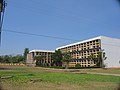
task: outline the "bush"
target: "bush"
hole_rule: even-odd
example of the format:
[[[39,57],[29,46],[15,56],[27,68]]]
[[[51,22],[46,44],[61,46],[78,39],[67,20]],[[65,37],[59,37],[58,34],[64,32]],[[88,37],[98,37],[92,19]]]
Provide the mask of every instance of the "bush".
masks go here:
[[[65,69],[65,67],[59,66],[51,66],[48,68],[52,68],[61,69]]]
[[[80,64],[76,64],[75,67],[75,69],[80,69],[81,67],[81,65]]]

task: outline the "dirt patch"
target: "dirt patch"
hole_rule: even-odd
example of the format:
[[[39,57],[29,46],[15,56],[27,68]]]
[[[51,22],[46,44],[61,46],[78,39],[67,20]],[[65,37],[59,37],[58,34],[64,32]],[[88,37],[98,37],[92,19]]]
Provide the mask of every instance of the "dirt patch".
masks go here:
[[[13,78],[13,76],[1,76],[0,78],[2,79],[6,79]]]
[[[35,83],[44,81],[41,79],[32,79],[31,78],[30,83]]]

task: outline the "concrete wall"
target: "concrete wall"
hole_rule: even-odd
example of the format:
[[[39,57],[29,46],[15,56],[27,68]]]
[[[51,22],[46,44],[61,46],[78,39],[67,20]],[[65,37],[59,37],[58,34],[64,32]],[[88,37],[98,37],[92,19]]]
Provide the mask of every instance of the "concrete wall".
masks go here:
[[[107,67],[114,67],[112,68],[116,67],[120,67],[120,39],[111,38],[107,37],[101,36],[101,46],[103,50],[104,48],[104,51],[106,54],[107,59],[104,61],[104,63],[106,66]]]
[[[34,59],[33,61],[33,57],[32,53],[28,53],[30,54],[27,54],[27,58],[26,65],[29,66],[34,66],[32,67],[36,66]]]

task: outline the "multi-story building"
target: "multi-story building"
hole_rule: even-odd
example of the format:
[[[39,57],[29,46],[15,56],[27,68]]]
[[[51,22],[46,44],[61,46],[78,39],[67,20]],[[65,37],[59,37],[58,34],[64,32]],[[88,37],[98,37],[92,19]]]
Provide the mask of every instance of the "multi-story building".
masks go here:
[[[35,66],[36,64],[36,60],[34,60],[34,57],[37,56],[43,56],[44,57],[41,61],[42,64],[49,64],[50,65],[52,61],[51,55],[55,52],[54,51],[42,50],[33,50],[29,51],[29,53],[27,55],[27,60],[26,64],[30,66]]]
[[[67,53],[69,53],[71,56],[71,60],[69,62],[69,66],[71,67],[75,67],[75,65],[79,63],[82,67],[96,66],[95,65],[97,64],[94,61],[89,59],[89,56],[93,53],[97,58],[98,52],[105,52],[107,59],[104,61],[103,62],[104,65],[106,65],[106,67],[120,67],[120,39],[106,37],[104,36],[100,36],[95,38],[90,39],[75,43],[67,45],[60,47],[59,47],[55,50],[60,50],[63,54],[63,55]]]
[[[107,57],[106,60],[101,61],[103,62],[101,63],[107,66],[105,67],[120,67],[120,39],[113,38],[102,36],[98,36],[100,37],[97,37],[90,39],[79,42],[78,42],[71,44],[60,47],[59,47],[55,50],[60,50],[62,52],[63,56],[66,54],[70,54],[71,58],[69,61],[69,67],[75,67],[76,64],[80,64],[83,68],[84,67],[96,66],[97,63],[94,60],[90,59],[90,55],[93,54],[94,54],[94,56],[98,57],[98,52],[105,52],[105,56]],[[40,56],[45,56],[44,60],[42,61],[43,65],[45,63],[50,64],[52,61],[51,54],[55,52],[54,51],[40,50],[31,50],[27,56],[27,64],[30,65],[35,65],[35,62],[34,57],[39,55]],[[65,64],[64,62],[63,64]],[[102,56],[103,58],[103,55]]]

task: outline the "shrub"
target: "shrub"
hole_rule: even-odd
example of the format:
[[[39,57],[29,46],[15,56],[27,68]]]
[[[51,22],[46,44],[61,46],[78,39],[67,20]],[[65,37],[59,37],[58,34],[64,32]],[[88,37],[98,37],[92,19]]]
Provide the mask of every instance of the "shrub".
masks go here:
[[[81,67],[81,65],[80,64],[76,64],[75,67],[75,69],[80,69]]]
[[[61,69],[65,69],[65,67],[59,66],[51,66],[48,68],[52,68]]]

